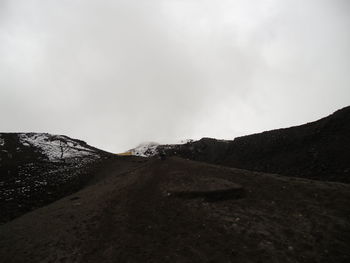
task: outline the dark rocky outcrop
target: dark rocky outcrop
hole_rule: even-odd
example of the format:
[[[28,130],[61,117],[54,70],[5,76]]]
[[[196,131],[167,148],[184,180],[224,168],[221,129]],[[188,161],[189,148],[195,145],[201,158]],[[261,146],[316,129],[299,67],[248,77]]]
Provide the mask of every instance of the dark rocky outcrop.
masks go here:
[[[175,155],[194,160],[234,167],[257,171],[281,174],[291,176],[303,177],[320,180],[350,183],[350,107],[346,107],[327,117],[314,122],[299,126],[288,128],[275,130],[236,138],[232,141],[225,141],[206,138],[193,142],[182,145],[177,145],[172,147],[166,146],[159,147],[169,155]]]

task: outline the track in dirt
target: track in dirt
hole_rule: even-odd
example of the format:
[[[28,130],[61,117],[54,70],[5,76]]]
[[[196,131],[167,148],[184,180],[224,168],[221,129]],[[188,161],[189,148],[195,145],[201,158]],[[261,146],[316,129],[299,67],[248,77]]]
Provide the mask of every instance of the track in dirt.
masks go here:
[[[191,258],[195,261],[204,262],[212,258],[223,258],[217,254],[217,248],[214,252],[209,243],[217,238],[216,234],[209,230],[205,231],[205,215],[194,214],[182,200],[170,197],[165,189],[160,185],[166,185],[169,180],[168,162],[154,161],[137,170],[138,178],[132,178],[127,191],[122,198],[118,195],[111,199],[104,211],[104,216],[101,220],[100,226],[95,233],[99,240],[91,247],[86,250],[95,252],[84,257],[82,262],[95,262],[99,261],[106,262],[117,260],[123,262],[154,262],[172,261],[174,255],[181,261]],[[107,226],[116,225],[113,232]]]

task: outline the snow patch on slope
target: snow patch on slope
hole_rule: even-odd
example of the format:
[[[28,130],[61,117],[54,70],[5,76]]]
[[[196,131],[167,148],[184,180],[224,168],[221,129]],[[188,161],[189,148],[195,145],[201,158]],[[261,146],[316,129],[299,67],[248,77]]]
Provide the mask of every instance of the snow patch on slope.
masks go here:
[[[194,142],[194,140],[192,139],[184,139],[186,140],[181,140],[176,142],[173,144],[161,144],[154,142],[150,142],[142,143],[135,148],[128,151],[127,152],[134,156],[149,157],[155,156],[159,154],[165,150],[170,150],[168,149],[176,148],[177,146],[185,144]]]
[[[19,139],[22,144],[27,147],[31,146],[40,149],[43,154],[47,156],[50,161],[58,161],[64,159],[85,157],[88,156],[96,157],[98,156],[95,151],[81,145],[76,141],[72,140],[65,136],[55,135],[45,134],[47,133],[28,134],[22,133],[24,134],[19,134]]]
[[[144,157],[150,157],[154,156],[158,154],[157,148],[159,145],[158,143],[150,142],[148,143],[143,143],[138,146],[130,151],[132,155]]]
[[[150,142],[142,143],[135,148],[128,151],[129,152],[134,156],[149,157],[155,156],[161,153],[159,152],[163,150],[166,149],[171,149],[184,144],[191,143],[195,140],[191,139],[185,139],[187,140],[182,140],[177,142],[174,144],[166,144],[162,145],[158,143],[152,142]]]
[[[0,136],[0,146],[4,146],[5,142],[5,141],[2,137],[1,139],[1,134]]]

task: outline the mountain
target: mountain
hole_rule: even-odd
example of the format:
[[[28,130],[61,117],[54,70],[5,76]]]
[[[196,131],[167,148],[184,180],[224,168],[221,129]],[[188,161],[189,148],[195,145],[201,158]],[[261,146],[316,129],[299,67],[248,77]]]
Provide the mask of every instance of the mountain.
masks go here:
[[[93,147],[80,140],[72,139],[66,136],[57,135],[53,135],[45,133],[0,133],[0,224],[29,211],[58,199],[81,188],[89,179],[88,175],[93,166],[102,160],[112,155]]]
[[[304,125],[288,128],[275,130],[247,136],[239,137],[231,141],[219,140],[207,138],[181,145],[165,145],[157,147],[157,151],[166,153],[169,156],[178,156],[189,159],[232,167],[264,172],[281,174],[290,176],[301,177],[320,180],[350,183],[350,107],[346,107],[325,118]]]
[[[0,133],[0,257],[2,262],[16,263],[29,262],[234,262],[249,263],[264,262],[341,263],[350,262],[350,186],[348,177],[350,108],[348,107],[318,121],[299,126],[246,136],[227,141],[208,138],[175,145],[158,145],[154,143],[147,143],[120,155],[108,153],[90,146],[84,142],[64,136],[36,133]]]

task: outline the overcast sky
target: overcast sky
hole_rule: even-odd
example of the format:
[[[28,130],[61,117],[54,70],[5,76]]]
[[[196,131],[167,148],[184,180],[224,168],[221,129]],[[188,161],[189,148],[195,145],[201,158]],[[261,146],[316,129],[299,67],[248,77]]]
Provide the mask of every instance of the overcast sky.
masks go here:
[[[147,141],[171,143],[182,139],[208,137],[231,139],[238,136],[312,121],[325,116],[342,107],[350,105],[350,1],[344,0],[124,0],[0,0],[0,132],[46,132],[65,135],[86,140],[89,144],[114,152],[121,152]]]

